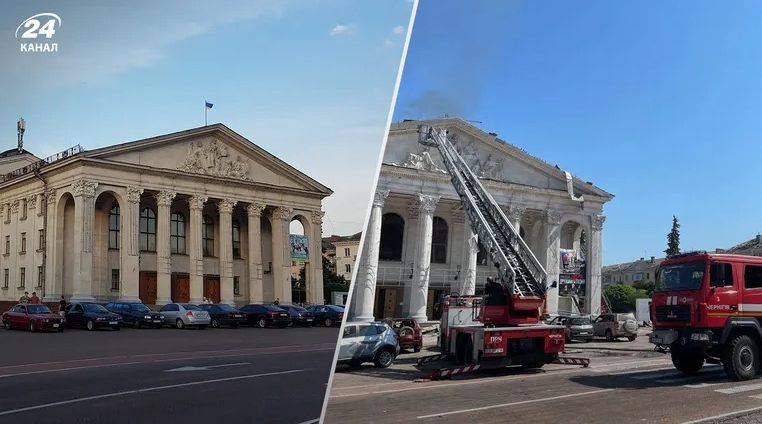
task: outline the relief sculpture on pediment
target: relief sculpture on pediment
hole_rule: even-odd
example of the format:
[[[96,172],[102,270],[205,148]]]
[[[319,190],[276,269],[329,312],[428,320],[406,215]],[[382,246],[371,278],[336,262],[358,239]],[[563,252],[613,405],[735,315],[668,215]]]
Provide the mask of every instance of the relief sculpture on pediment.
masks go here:
[[[424,171],[446,173],[446,171],[437,166],[434,162],[427,148],[424,147],[415,153],[408,153],[406,160],[400,163],[394,163],[391,165],[400,167],[411,168]]]
[[[235,158],[231,157],[228,147],[220,143],[216,140],[212,140],[210,143],[206,144],[202,141],[190,143],[188,156],[178,169],[186,172],[226,178],[230,178],[247,181],[252,181],[249,175],[248,165],[245,159],[239,155]]]

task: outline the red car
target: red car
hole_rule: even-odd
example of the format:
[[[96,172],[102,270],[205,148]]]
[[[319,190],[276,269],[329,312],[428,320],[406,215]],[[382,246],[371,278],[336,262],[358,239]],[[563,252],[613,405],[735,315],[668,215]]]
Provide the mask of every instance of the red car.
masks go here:
[[[392,326],[398,336],[398,342],[401,349],[413,349],[414,352],[419,352],[422,348],[423,341],[422,332],[422,328],[416,320],[411,318],[394,318]]]
[[[60,332],[64,332],[63,318],[59,315],[52,312],[46,305],[40,304],[18,304],[2,315],[2,321],[4,326],[7,330],[14,329],[28,329],[33,332],[40,330],[51,330]]]

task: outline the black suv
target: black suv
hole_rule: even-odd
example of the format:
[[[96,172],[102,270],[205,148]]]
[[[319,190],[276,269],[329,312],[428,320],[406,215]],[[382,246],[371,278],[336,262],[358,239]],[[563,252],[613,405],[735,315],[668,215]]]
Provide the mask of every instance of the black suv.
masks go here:
[[[65,319],[67,326],[74,327],[84,327],[89,331],[100,328],[109,327],[116,331],[120,330],[123,320],[121,316],[115,313],[109,311],[100,304],[92,302],[82,302],[80,303],[73,303],[66,306],[65,313]]]
[[[106,309],[121,316],[125,324],[131,324],[135,328],[140,328],[143,326],[150,326],[156,328],[162,328],[164,316],[157,312],[152,311],[149,307],[142,303],[138,302],[111,302],[106,305]]]

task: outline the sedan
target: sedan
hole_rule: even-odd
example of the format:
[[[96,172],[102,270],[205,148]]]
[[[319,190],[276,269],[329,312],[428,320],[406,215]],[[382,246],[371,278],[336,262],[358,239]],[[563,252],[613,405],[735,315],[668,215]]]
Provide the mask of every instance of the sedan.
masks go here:
[[[344,308],[336,305],[314,305],[306,309],[314,314],[315,322],[321,323],[327,327],[330,327],[337,324],[341,324],[344,314]]]
[[[46,305],[40,304],[18,304],[2,315],[2,321],[4,326],[7,330],[14,329],[28,329],[33,332],[40,330],[51,330],[60,332],[64,332],[63,317],[52,312]]]
[[[83,302],[81,303],[73,303],[68,305],[65,310],[65,316],[66,325],[70,327],[84,327],[89,331],[101,328],[108,327],[115,331],[120,330],[123,319],[117,314],[110,312],[100,304],[89,302]]]
[[[142,303],[138,302],[112,302],[106,305],[106,309],[121,316],[125,324],[130,323],[134,328],[138,329],[146,325],[156,328],[162,328],[164,316],[162,314],[152,311],[149,307]]]
[[[278,305],[278,307],[287,311],[290,315],[292,319],[292,325],[300,325],[306,327],[314,324],[314,314],[306,309],[302,307],[294,305]]]
[[[248,322],[246,313],[242,312],[227,304],[199,304],[198,307],[208,313],[211,318],[211,326],[214,328],[218,328],[222,326],[229,326],[232,328],[237,328],[241,325],[245,325]]]
[[[202,329],[211,324],[210,314],[206,311],[193,304],[183,303],[170,303],[162,307],[158,312],[164,316],[163,320],[166,325],[174,326],[180,330],[188,326],[195,327]]]
[[[265,328],[269,326],[277,326],[281,328],[288,327],[291,322],[291,318],[288,312],[278,306],[258,304],[248,304],[239,309],[246,314],[249,327],[254,327],[255,325],[261,328]]]

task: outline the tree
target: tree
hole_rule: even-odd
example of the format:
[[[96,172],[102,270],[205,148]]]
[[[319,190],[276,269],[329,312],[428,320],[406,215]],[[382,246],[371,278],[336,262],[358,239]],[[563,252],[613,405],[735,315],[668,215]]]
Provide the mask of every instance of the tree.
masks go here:
[[[323,257],[322,259],[323,267],[323,274],[324,296],[328,303],[332,302],[332,292],[349,292],[349,285],[350,285],[342,275],[338,275],[331,269],[330,262],[327,258]]]
[[[667,234],[668,246],[665,252],[667,256],[678,254],[681,252],[679,247],[680,241],[680,235],[679,231],[680,225],[676,216],[673,216],[673,222],[671,231]]]
[[[620,284],[613,284],[606,287],[606,294],[611,304],[612,312],[622,313],[635,312],[636,306],[636,299],[650,297],[645,289],[639,289],[633,286],[623,284],[619,283]]]
[[[637,290],[643,290],[647,295],[649,297],[652,295],[655,289],[655,283],[651,281],[639,281],[634,283],[633,282],[633,287]]]

